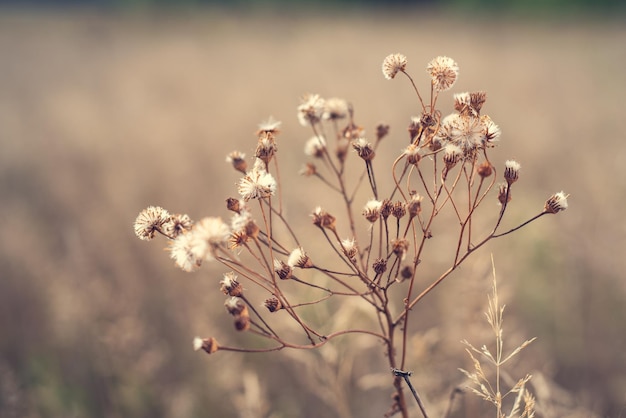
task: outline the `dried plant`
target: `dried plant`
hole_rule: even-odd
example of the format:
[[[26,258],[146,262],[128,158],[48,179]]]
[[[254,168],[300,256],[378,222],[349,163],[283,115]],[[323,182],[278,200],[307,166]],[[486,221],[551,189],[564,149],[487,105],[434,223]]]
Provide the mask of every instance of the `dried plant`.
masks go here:
[[[454,94],[454,112],[444,117],[437,107],[438,95],[452,88],[458,76],[458,65],[449,57],[436,57],[427,66],[431,84],[426,102],[407,70],[407,57],[394,53],[383,60],[382,71],[387,80],[406,75],[419,102],[420,115],[412,118],[408,127],[409,142],[386,172],[375,166],[376,155],[389,132],[389,125],[378,124],[369,140],[355,119],[353,106],[343,99],[324,99],[315,94],[305,96],[297,109],[298,121],[312,133],[304,148],[310,159],[300,173],[310,180],[319,180],[343,206],[342,214],[330,213],[320,205],[309,214],[319,235],[302,237],[295,233],[305,221],[305,215],[286,216],[280,177],[277,140],[281,124],[273,118],[259,125],[257,146],[251,162],[241,152],[233,151],[226,159],[242,176],[237,184],[238,197],[227,198],[226,207],[233,213],[228,223],[219,217],[208,217],[192,223],[187,215],[172,215],[163,208],[149,207],[139,214],[134,226],[138,238],[151,241],[158,233],[168,239],[171,258],[185,271],[194,271],[207,261],[217,261],[228,269],[220,283],[222,292],[229,297],[224,304],[238,331],[250,333],[250,345],[245,347],[223,344],[213,337],[195,339],[194,348],[212,354],[221,351],[260,353],[286,349],[308,350],[318,348],[337,338],[351,334],[367,335],[383,343],[394,392],[393,403],[385,416],[409,414],[402,381],[410,382],[406,371],[411,310],[476,251],[491,240],[508,235],[544,215],[557,213],[567,208],[567,197],[562,191],[549,198],[541,211],[516,227],[503,229],[502,222],[513,195],[512,190],[520,175],[520,163],[506,160],[499,185],[498,171],[487,155],[500,137],[500,128],[486,115],[480,113],[487,97],[484,92]],[[431,279],[417,273],[426,261],[424,250],[435,236],[453,237],[445,270]],[[335,300],[347,298],[358,301],[361,310],[368,310],[371,321],[348,320],[319,322],[304,314],[312,310],[329,313]],[[479,212],[492,193],[499,203]],[[372,197],[369,201],[360,200],[365,187]],[[423,416],[427,416],[426,409],[415,392]],[[263,313],[257,301],[265,299]]]
[[[503,324],[503,316],[505,305],[500,305],[498,296],[496,276],[494,265],[492,275],[493,279],[492,294],[488,298],[488,308],[485,314],[488,323],[495,337],[495,348],[492,352],[485,344],[478,349],[466,340],[462,341],[472,361],[474,368],[473,372],[460,369],[470,381],[470,390],[483,399],[493,404],[496,410],[496,418],[531,418],[535,416],[535,400],[533,396],[526,388],[526,383],[532,378],[529,374],[517,380],[507,391],[503,393],[503,366],[535,340],[535,338],[525,341],[508,354],[504,353]],[[516,395],[508,414],[503,413],[505,398],[511,395]],[[479,359],[484,360],[493,370],[495,374],[492,382],[489,373]],[[523,402],[524,408],[520,410]]]

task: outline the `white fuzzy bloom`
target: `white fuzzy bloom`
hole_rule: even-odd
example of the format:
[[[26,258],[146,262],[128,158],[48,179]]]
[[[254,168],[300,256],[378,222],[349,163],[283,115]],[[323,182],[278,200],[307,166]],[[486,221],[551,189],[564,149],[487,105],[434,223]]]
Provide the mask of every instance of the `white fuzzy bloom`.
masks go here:
[[[313,136],[306,142],[304,150],[305,154],[312,157],[319,158],[323,157],[326,146],[326,140],[321,136]]]
[[[298,119],[301,125],[306,126],[318,123],[321,119],[325,109],[325,101],[317,94],[309,94],[304,96],[301,103],[298,107],[298,111],[297,113]]]
[[[383,61],[382,66],[382,71],[385,78],[389,80],[393,79],[399,71],[405,71],[407,63],[407,59],[404,55],[397,53],[388,55]]]
[[[259,164],[255,163],[255,167],[238,182],[238,191],[244,201],[268,197],[274,195],[277,185],[276,181],[272,175],[265,170],[264,163]],[[257,161],[261,161],[258,158]]]
[[[170,242],[170,256],[178,267],[187,272],[192,272],[200,266],[204,257],[198,257],[192,250],[192,244],[194,237],[192,232],[186,232],[178,235],[175,239]]]
[[[231,232],[229,226],[218,217],[206,217],[198,222],[189,233],[192,237],[189,237],[190,251],[197,259],[205,259],[211,262],[214,258],[214,253],[217,248],[226,246],[229,237]]]

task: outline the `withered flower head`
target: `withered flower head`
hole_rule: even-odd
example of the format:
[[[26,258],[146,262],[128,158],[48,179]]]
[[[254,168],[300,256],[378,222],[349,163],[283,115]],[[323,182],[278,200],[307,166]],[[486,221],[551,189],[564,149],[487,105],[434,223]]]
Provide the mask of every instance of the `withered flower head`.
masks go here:
[[[392,213],[394,206],[393,202],[389,199],[384,199],[382,202],[380,212],[380,216],[384,219],[386,220]]]
[[[244,201],[248,201],[251,199],[256,199],[265,198],[271,196],[275,193],[277,185],[276,181],[272,175],[263,169],[255,168],[243,177],[240,180],[238,184],[238,191]]]
[[[414,271],[413,267],[409,265],[405,265],[401,270],[400,273],[402,280],[406,280],[411,278],[412,276],[413,278]]]
[[[164,234],[171,238],[175,238],[179,235],[188,231],[191,230],[193,223],[187,214],[173,214],[163,225],[163,230]]]
[[[495,141],[500,137],[501,133],[499,126],[494,123],[488,115],[484,115],[480,117],[480,121],[484,132],[485,140],[485,145],[494,146],[493,141]]]
[[[488,161],[484,161],[479,167],[478,165],[477,171],[480,176],[484,178],[488,177],[492,175],[493,169],[491,165]]]
[[[267,120],[259,124],[257,134],[259,136],[264,133],[270,133],[276,136],[280,131],[279,129],[282,122],[275,120],[273,116],[270,116]]]
[[[237,315],[236,317],[235,315],[234,325],[236,330],[241,332],[246,331],[250,328],[250,320],[249,315]]]
[[[223,278],[220,282],[220,289],[224,294],[235,297],[241,297],[243,294],[243,286],[238,282],[237,277],[233,272],[228,272],[223,275]]]
[[[311,215],[313,219],[313,224],[321,228],[327,228],[333,230],[335,229],[336,218],[332,215],[318,206]]]
[[[414,217],[418,215],[421,211],[421,203],[424,197],[416,193],[413,193],[410,198],[409,200],[406,204],[407,211],[409,214],[409,216]]]
[[[139,239],[148,241],[154,238],[156,232],[161,232],[164,224],[169,221],[170,215],[168,211],[158,206],[149,206],[149,207],[141,211],[134,222],[134,230],[136,235]]]
[[[341,245],[343,250],[343,252],[349,259],[353,261],[356,260],[356,257],[358,253],[358,247],[354,238],[350,238],[352,239],[345,239],[341,241]]]
[[[317,172],[315,164],[311,163],[307,163],[300,169],[299,174],[308,177],[316,174]]]
[[[387,267],[387,262],[386,260],[382,258],[377,258],[373,263],[372,267],[374,271],[377,275],[381,275],[382,274],[386,271]]]
[[[306,155],[316,158],[323,158],[326,148],[326,140],[321,136],[316,135],[310,138],[305,144],[304,151]]]
[[[277,145],[273,134],[268,132],[264,132],[259,136],[255,153],[255,156],[259,159],[264,162],[266,166],[267,166],[277,151]]]
[[[226,162],[231,163],[234,169],[241,172],[245,174],[247,170],[247,163],[245,160],[245,154],[238,151],[232,151],[226,158]]]
[[[421,118],[416,116],[412,116],[409,125],[407,129],[409,133],[411,143],[415,142],[418,136],[422,131],[422,129]]]
[[[567,195],[562,191],[551,196],[546,202],[544,207],[544,211],[548,213],[555,214],[559,212],[567,209],[568,205],[567,199],[570,195]]]
[[[211,354],[219,350],[219,345],[216,339],[212,337],[203,339],[199,337],[195,337],[193,341],[193,345],[194,351],[198,351],[201,349],[207,353]]]
[[[280,260],[276,259],[274,261],[274,270],[278,276],[280,280],[287,280],[291,278],[293,273],[292,267]]]
[[[498,200],[501,205],[504,205],[511,201],[512,197],[507,183],[501,183],[498,187]]]
[[[449,169],[453,167],[462,159],[463,155],[463,151],[459,146],[452,144],[448,144],[444,147],[443,156],[443,160],[447,168]]]
[[[313,263],[302,247],[298,247],[291,252],[288,258],[287,265],[292,268],[296,267],[304,269],[313,267]]]
[[[237,199],[230,197],[231,198],[227,198],[226,202],[227,208],[228,210],[236,213],[240,213],[241,210],[244,205],[245,204],[241,201]]]
[[[279,299],[272,297],[273,298],[266,299],[264,303],[264,306],[272,313],[277,311],[283,309],[283,306]]]
[[[174,240],[170,241],[170,256],[178,267],[187,272],[192,272],[201,266],[203,259],[196,256],[192,250],[192,245],[194,238],[192,232],[186,232],[178,235]]]
[[[382,71],[385,78],[389,80],[393,79],[396,75],[400,71],[404,72],[406,70],[407,60],[406,56],[398,53],[387,55],[382,64]]]
[[[420,147],[413,143],[411,144],[405,148],[404,153],[406,155],[408,164],[417,165],[421,159],[421,155],[419,154],[420,148]]]
[[[510,186],[513,183],[518,180],[519,176],[519,172],[522,166],[517,162],[513,160],[508,160],[505,162],[504,177],[505,179]]]
[[[229,227],[220,217],[205,217],[193,226],[192,230],[187,233],[192,235],[189,237],[192,254],[198,259],[205,259],[209,261],[213,260],[215,251],[221,247],[225,247],[228,241],[231,232]]]
[[[406,257],[406,253],[409,247],[409,241],[406,239],[395,239],[391,242],[392,246],[392,250],[395,255],[401,260],[402,260]]]
[[[325,106],[324,111],[322,117],[325,120],[337,120],[345,118],[348,114],[348,110],[349,106],[346,100],[339,98],[330,98],[325,101]]]
[[[240,297],[233,297],[235,296],[229,298],[225,301],[224,305],[229,314],[236,316],[239,315],[247,315],[247,308],[243,301]]]
[[[388,135],[390,128],[389,124],[381,123],[379,123],[376,127],[376,137],[377,141],[381,141],[384,137]]]
[[[353,147],[359,156],[361,158],[366,161],[371,161],[375,157],[375,153],[371,144],[364,138],[358,138],[351,143]]]
[[[471,113],[471,106],[470,108],[471,97],[469,92],[464,92],[462,93],[457,93],[453,95],[454,103],[454,109],[458,112],[463,115],[467,115]]]
[[[474,92],[470,93],[470,105],[471,107],[474,111],[476,115],[479,115],[482,107],[486,100],[486,92],[480,91],[478,92]]]
[[[393,204],[393,208],[392,213],[395,218],[400,219],[406,215],[406,210],[405,206],[402,202],[398,201],[397,201]]]
[[[382,202],[374,199],[368,201],[365,206],[363,210],[363,215],[368,221],[372,223],[376,222],[379,218],[381,213],[382,206]]]
[[[314,125],[320,121],[325,109],[325,101],[317,94],[307,94],[302,98],[301,103],[298,107],[298,113],[297,113],[299,121],[302,126]]]
[[[450,89],[454,84],[458,76],[459,68],[456,62],[451,58],[444,56],[439,56],[430,61],[427,67],[427,70],[431,76],[432,84],[436,91],[445,91]]]

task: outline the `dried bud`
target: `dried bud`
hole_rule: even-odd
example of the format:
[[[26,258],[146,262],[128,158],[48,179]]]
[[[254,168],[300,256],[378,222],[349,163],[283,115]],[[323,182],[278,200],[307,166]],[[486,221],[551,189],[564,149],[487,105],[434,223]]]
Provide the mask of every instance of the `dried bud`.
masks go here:
[[[563,191],[561,191],[551,196],[546,202],[544,207],[544,211],[548,213],[555,214],[561,211],[566,210],[568,206],[567,199],[569,195],[565,195]]]
[[[398,219],[400,219],[406,215],[406,210],[405,206],[402,202],[398,201],[394,203],[392,212],[394,217]]]
[[[258,139],[257,147],[255,152],[255,156],[266,164],[267,166],[277,151],[277,146],[273,134],[269,132],[263,132]]]
[[[212,337],[203,339],[199,337],[194,337],[193,343],[194,351],[198,351],[201,349],[205,351],[206,353],[211,354],[219,350],[219,345],[216,339]]]
[[[357,248],[356,242],[354,238],[350,239],[346,239],[341,241],[341,245],[343,249],[343,253],[352,261],[355,261],[358,253],[358,246]]]
[[[376,127],[376,140],[379,141],[383,139],[384,137],[388,135],[390,128],[389,124],[379,123]]]
[[[242,204],[240,200],[231,197],[226,199],[226,205],[228,210],[239,214],[242,208]]]
[[[391,245],[392,243],[392,250],[395,255],[401,260],[404,260],[407,251],[409,247],[409,241],[405,239],[393,239]]]
[[[247,308],[242,299],[238,297],[231,297],[225,301],[224,305],[226,309],[230,314],[235,316],[244,314],[247,315]]]
[[[360,138],[352,142],[353,147],[359,156],[361,158],[366,161],[371,161],[375,157],[375,153],[371,144],[364,138]]]
[[[374,199],[368,201],[365,206],[363,211],[363,215],[369,222],[373,223],[377,221],[381,214],[382,202]]]
[[[501,205],[505,205],[506,203],[510,202],[512,198],[511,194],[509,190],[508,184],[503,183],[499,185],[498,196],[498,201],[499,201]]]
[[[505,163],[504,177],[507,182],[510,185],[519,179],[519,171],[521,167],[520,164],[515,161],[511,160],[507,160]]]
[[[234,169],[245,174],[247,171],[247,163],[245,160],[245,154],[238,151],[232,151],[226,158],[227,163],[231,163]]]
[[[444,149],[443,156],[443,160],[448,170],[455,166],[461,159],[463,155],[463,151],[459,146],[451,144],[447,144]]]
[[[264,306],[272,313],[277,311],[283,309],[283,306],[279,299],[272,297],[273,298],[266,299],[264,303]]]
[[[289,256],[287,263],[291,268],[298,267],[304,269],[313,267],[313,263],[309,257],[305,252],[302,247],[297,247],[299,248],[294,249]]]
[[[243,294],[243,287],[237,280],[237,276],[232,272],[228,272],[223,275],[223,279],[220,282],[220,289],[224,294],[235,297],[241,297]]]
[[[477,169],[478,174],[483,178],[485,178],[491,176],[493,172],[493,169],[491,165],[488,161],[484,161]]]
[[[384,199],[382,202],[381,206],[380,215],[382,218],[386,220],[390,215],[392,212],[394,204],[388,199]]]
[[[410,143],[414,143],[417,138],[422,131],[422,129],[421,122],[419,117],[411,117],[411,121],[410,122],[407,130],[408,130],[410,138]]]
[[[250,319],[248,315],[237,315],[236,317],[235,315],[234,325],[237,331],[247,331],[250,327]]]
[[[320,207],[317,207],[311,216],[312,216],[313,220],[313,224],[321,228],[327,228],[333,230],[335,229],[336,218],[324,210]]]
[[[317,174],[316,167],[313,163],[307,163],[300,169],[299,174],[307,177],[310,176]]]
[[[387,267],[387,261],[384,259],[380,258],[375,260],[372,266],[374,271],[377,275],[381,275],[382,274],[386,271]]]
[[[292,276],[292,267],[280,260],[276,259],[274,261],[274,270],[278,276],[281,280],[287,280],[291,278]]]
[[[411,144],[405,149],[404,153],[407,157],[407,161],[409,164],[416,165],[420,162],[421,158],[421,155],[419,154],[420,148],[415,144]]]
[[[414,273],[414,269],[413,267],[409,265],[406,265],[401,269],[400,274],[402,280],[406,280],[412,278]]]
[[[406,207],[410,217],[414,217],[418,215],[421,211],[421,203],[424,197],[416,193],[414,193],[413,195],[412,193],[410,200],[407,202]]]

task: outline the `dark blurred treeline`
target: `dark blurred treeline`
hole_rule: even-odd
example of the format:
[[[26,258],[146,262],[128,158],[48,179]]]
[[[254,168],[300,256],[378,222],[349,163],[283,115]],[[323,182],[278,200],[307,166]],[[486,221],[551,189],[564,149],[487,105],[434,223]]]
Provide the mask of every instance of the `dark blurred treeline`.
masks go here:
[[[377,9],[425,6],[457,10],[461,12],[520,13],[535,15],[540,14],[558,15],[585,14],[596,14],[603,15],[616,12],[626,11],[626,2],[622,0],[0,0],[0,5],[8,5],[22,7],[34,7],[38,6],[51,7],[99,7],[120,10],[151,9],[185,9],[199,7],[215,6],[238,9],[243,8],[283,8],[291,10],[308,9],[321,7],[326,8],[368,8]]]

